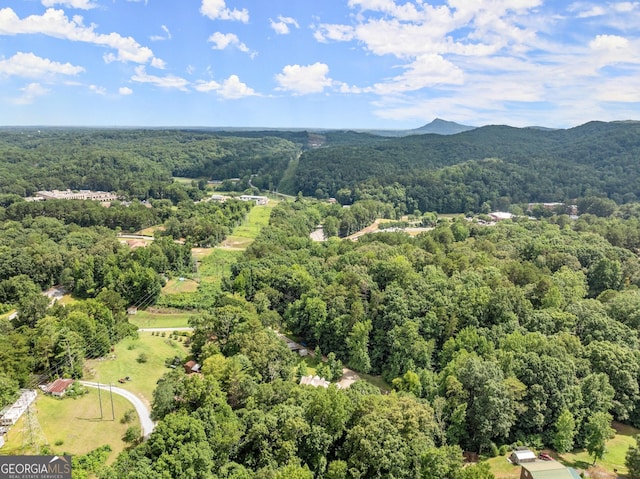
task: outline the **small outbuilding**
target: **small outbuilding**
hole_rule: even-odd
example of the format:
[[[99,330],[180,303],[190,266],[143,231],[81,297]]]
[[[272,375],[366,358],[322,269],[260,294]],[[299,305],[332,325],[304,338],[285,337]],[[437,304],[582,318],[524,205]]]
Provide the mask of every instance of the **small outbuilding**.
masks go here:
[[[45,387],[44,392],[52,395],[58,397],[64,396],[68,388],[74,383],[74,379],[61,379],[59,378]]]
[[[529,449],[523,449],[518,449],[512,452],[509,458],[512,463],[517,465],[525,463],[531,463],[536,461],[537,457],[535,453]]]
[[[188,374],[193,373],[200,373],[201,369],[201,368],[200,364],[199,364],[193,360],[190,360],[184,364],[184,368],[186,373]]]
[[[556,461],[538,461],[540,462],[535,462],[523,464],[521,472],[520,479],[580,479],[580,476],[575,469],[566,467]]]

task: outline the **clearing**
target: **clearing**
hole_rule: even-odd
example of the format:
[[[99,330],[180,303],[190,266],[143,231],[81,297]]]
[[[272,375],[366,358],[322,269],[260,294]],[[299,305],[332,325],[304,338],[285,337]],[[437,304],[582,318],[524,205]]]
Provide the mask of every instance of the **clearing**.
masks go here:
[[[154,389],[159,378],[169,370],[165,365],[165,359],[177,356],[184,357],[188,354],[183,342],[169,338],[170,334],[160,333],[139,332],[139,339],[126,338],[116,345],[112,358],[86,360],[84,380],[106,383],[111,383],[135,394],[150,406]],[[132,379],[120,385],[118,380],[127,376]],[[145,362],[137,361],[143,353],[146,358]]]
[[[125,424],[119,422],[125,413],[133,408],[130,402],[120,396],[113,394],[113,410],[115,414],[115,420],[113,420],[110,394],[103,391],[99,396],[97,390],[88,388],[89,393],[81,397],[59,399],[39,393],[34,409],[41,428],[41,434],[34,430],[34,438],[40,436],[43,445],[47,443],[54,454],[84,454],[104,444],[109,444],[112,449],[108,460],[110,464],[127,445],[122,438],[129,426],[139,426],[138,416],[134,413],[132,422]],[[38,452],[29,444],[31,435],[26,421],[27,413],[12,427],[7,436],[7,442],[2,449],[2,454],[34,454]],[[102,404],[102,420],[100,410],[100,400]]]

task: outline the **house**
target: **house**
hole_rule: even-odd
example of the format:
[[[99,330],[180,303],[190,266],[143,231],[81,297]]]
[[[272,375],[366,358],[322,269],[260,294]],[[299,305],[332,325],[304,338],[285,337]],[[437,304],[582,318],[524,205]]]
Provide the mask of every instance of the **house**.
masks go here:
[[[538,461],[540,462],[535,462],[523,464],[521,472],[520,479],[580,479],[580,476],[575,469],[566,467],[556,461]]]
[[[61,379],[59,378],[45,387],[44,392],[52,395],[58,397],[63,397],[69,387],[74,383],[74,379]]]
[[[188,374],[193,373],[199,373],[201,369],[201,366],[193,360],[190,360],[184,364],[184,368],[186,373]]]
[[[493,212],[489,214],[489,215],[493,221],[500,221],[513,218],[513,214],[512,214],[508,212],[504,212],[496,211],[498,212]]]
[[[319,387],[328,388],[330,382],[316,375],[317,376],[305,376],[301,377],[300,382],[301,385],[309,385],[315,387]]]
[[[512,463],[518,465],[518,464],[535,462],[537,458],[536,454],[532,451],[526,448],[519,448],[512,452],[509,458]]]
[[[131,306],[127,308],[127,314],[129,315],[133,315],[137,314],[138,310],[139,309],[135,306]]]

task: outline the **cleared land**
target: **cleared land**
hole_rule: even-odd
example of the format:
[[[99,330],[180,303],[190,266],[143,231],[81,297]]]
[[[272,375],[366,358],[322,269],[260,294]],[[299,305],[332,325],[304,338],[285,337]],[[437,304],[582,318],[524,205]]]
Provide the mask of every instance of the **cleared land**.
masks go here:
[[[278,201],[270,200],[267,206],[257,206],[251,209],[245,222],[234,230],[233,234],[226,239],[221,246],[224,248],[244,249],[252,243],[258,235],[264,226],[268,225],[269,220],[272,209],[277,205]]]
[[[243,251],[218,248],[212,250],[210,254],[202,259],[198,272],[201,282],[206,283],[210,283],[220,285],[222,278],[230,275],[231,267],[238,259],[241,255]]]
[[[629,426],[614,422],[612,426],[616,429],[616,436],[606,443],[607,451],[602,460],[597,461],[597,465],[593,466],[593,459],[585,450],[559,455],[552,451],[544,450],[566,466],[575,468],[578,472],[585,471],[594,477],[615,479],[627,473],[627,469],[624,463],[625,455],[629,447],[635,444],[634,437],[640,430]],[[496,479],[519,479],[521,467],[510,464],[506,459],[508,455],[494,458],[487,460]]]
[[[198,283],[196,281],[186,278],[174,278],[169,280],[166,284],[162,289],[162,294],[175,294],[187,292],[192,292],[196,291],[198,287]]]
[[[126,338],[115,346],[114,359],[91,360],[85,363],[85,374],[84,379],[104,383],[112,383],[135,394],[150,405],[157,380],[168,370],[164,363],[166,359],[176,356],[185,357],[187,352],[183,342],[170,339],[168,332],[164,337],[147,332],[139,332],[139,339]],[[117,380],[128,376],[132,379],[120,385]],[[146,362],[139,362],[138,359],[142,353],[146,356]]]
[[[154,308],[150,308],[150,310],[144,311],[139,311],[134,315],[129,316],[129,321],[139,328],[180,328],[187,327],[190,316],[194,314],[193,312],[187,312],[183,311],[177,312],[171,311],[166,311]]]
[[[139,426],[138,416],[134,413],[132,422],[125,424],[119,422],[125,413],[134,408],[127,400],[114,394],[113,399],[115,421],[112,417],[111,400],[108,393],[102,392],[99,398],[97,390],[89,389],[88,394],[78,398],[66,398],[61,400],[50,396],[40,395],[35,403],[35,410],[44,438],[54,454],[84,454],[104,444],[109,444],[112,449],[108,462],[112,462],[127,445],[122,438],[129,426]],[[35,454],[36,450],[31,446],[27,446],[30,441],[29,428],[25,426],[25,414],[7,434],[7,442],[2,449],[2,454]],[[102,420],[100,412],[100,397],[102,404]]]

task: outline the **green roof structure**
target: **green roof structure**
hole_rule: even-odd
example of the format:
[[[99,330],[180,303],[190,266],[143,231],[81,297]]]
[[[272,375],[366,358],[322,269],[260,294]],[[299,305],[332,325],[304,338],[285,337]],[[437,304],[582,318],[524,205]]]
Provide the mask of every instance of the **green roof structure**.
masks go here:
[[[565,467],[560,463],[556,461],[545,461],[541,462],[523,463],[520,479],[580,479],[580,477],[574,469]]]

